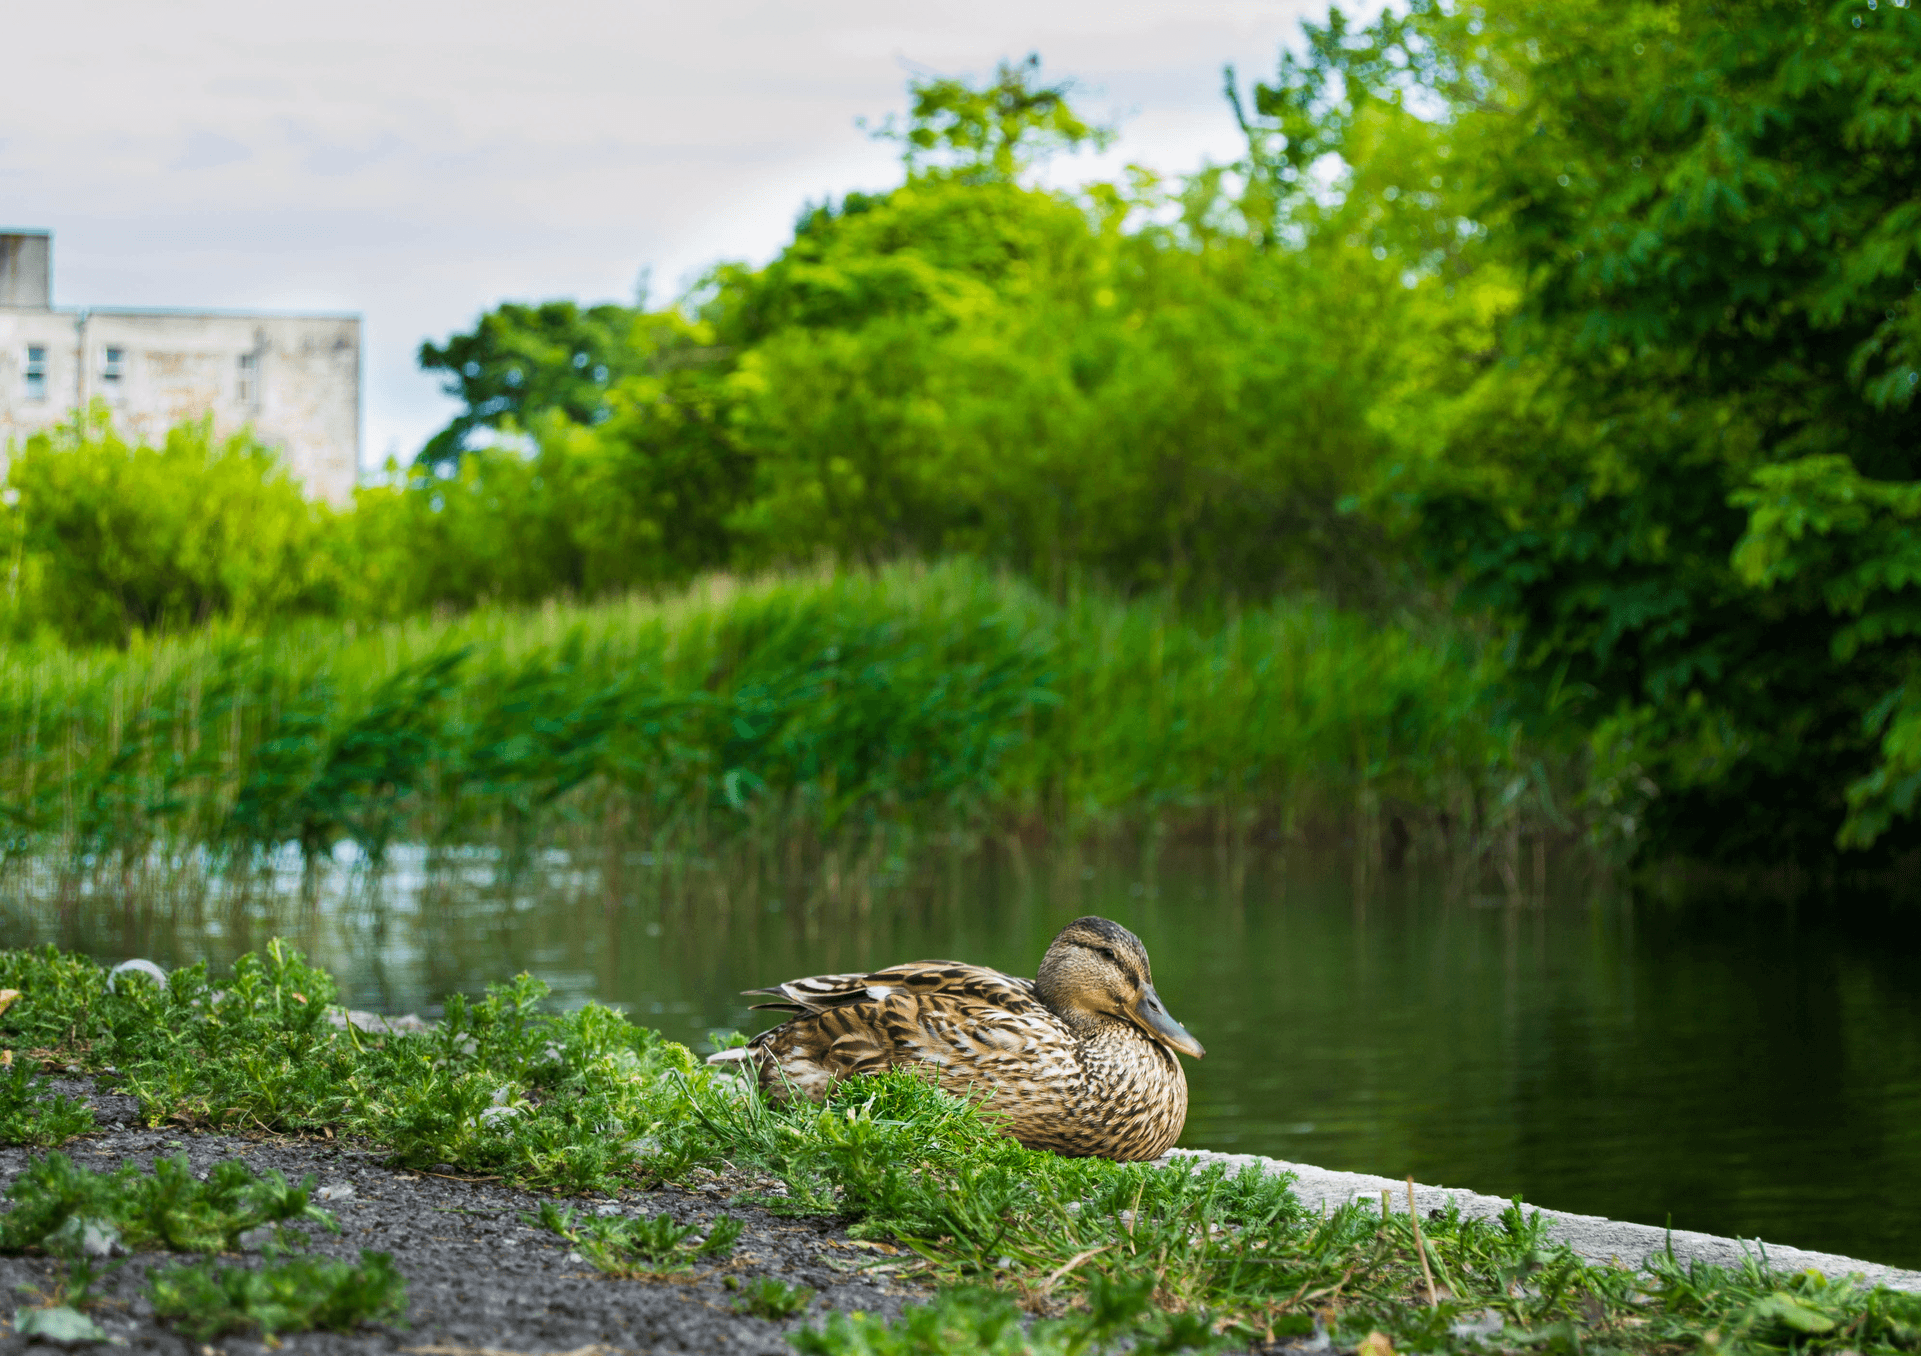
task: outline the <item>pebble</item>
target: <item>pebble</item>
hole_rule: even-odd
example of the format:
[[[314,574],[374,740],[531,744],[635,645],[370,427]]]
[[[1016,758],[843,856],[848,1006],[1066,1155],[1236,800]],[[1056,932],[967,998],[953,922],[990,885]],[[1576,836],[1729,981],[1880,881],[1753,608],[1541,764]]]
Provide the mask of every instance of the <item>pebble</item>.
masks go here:
[[[78,1216],[70,1216],[52,1236],[53,1240],[69,1247],[76,1246],[89,1257],[108,1257],[118,1255],[126,1251],[117,1228],[111,1221],[82,1218]]]
[[[167,976],[163,969],[150,960],[140,959],[129,959],[112,968],[108,975],[107,984],[110,991],[116,991],[118,978],[124,974],[137,973],[148,977],[163,989],[167,986]]]

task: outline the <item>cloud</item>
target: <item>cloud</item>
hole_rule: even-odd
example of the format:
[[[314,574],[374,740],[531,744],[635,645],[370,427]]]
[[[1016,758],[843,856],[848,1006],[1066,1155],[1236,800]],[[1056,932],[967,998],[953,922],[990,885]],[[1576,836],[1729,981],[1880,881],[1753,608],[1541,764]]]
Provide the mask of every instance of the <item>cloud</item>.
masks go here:
[[[184,172],[218,167],[251,159],[254,153],[250,148],[227,136],[203,130],[194,130],[187,136],[185,150],[166,167],[171,171]]]
[[[363,145],[333,142],[297,123],[283,120],[282,125],[287,142],[301,149],[300,165],[307,173],[324,177],[335,177],[355,174],[389,157],[406,144],[391,132],[376,133]]]

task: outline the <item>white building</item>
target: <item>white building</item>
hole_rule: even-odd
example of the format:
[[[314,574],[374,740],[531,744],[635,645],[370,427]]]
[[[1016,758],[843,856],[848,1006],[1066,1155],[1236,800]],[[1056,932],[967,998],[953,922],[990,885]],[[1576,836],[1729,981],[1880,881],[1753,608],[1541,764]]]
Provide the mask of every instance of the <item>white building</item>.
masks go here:
[[[349,315],[278,315],[136,309],[56,309],[51,306],[51,239],[45,231],[0,231],[0,450],[13,447],[27,435],[63,421],[98,398],[106,400],[122,433],[157,443],[174,424],[212,412],[217,435],[246,427],[275,448],[311,493],[336,503],[349,499],[358,477],[360,426],[360,317]]]

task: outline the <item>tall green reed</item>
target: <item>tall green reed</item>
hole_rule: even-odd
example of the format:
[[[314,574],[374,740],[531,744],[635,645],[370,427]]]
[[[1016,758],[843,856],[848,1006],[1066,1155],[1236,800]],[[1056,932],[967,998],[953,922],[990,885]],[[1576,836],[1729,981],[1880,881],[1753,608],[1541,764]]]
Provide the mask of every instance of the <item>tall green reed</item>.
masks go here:
[[[1380,838],[1382,817],[1488,837],[1529,813],[1528,786],[1547,779],[1499,702],[1496,663],[1476,637],[1428,619],[1394,626],[1301,599],[1194,617],[1161,600],[1128,602],[1090,593],[1058,605],[1016,579],[964,562],[877,572],[708,580],[674,596],[408,621],[372,629],[305,623],[262,637],[215,629],[122,652],[9,651],[0,660],[0,851],[83,876],[195,851],[231,870],[295,843],[309,862],[349,841],[376,864],[397,840],[443,845],[493,838],[526,849],[561,822],[616,822],[626,835],[704,845],[742,836],[827,842],[897,830],[1147,828],[1298,835],[1319,824]]]

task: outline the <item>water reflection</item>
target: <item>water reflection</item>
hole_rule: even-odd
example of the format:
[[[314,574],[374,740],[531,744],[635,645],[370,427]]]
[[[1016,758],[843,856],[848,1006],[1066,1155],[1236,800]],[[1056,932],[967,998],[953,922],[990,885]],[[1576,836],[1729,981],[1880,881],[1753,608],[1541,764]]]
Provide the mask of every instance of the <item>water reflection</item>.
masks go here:
[[[1099,912],[1132,926],[1151,950],[1158,989],[1210,1053],[1188,1067],[1194,1096],[1184,1143],[1467,1186],[1577,1211],[1767,1239],[1921,1266],[1921,1221],[1896,1201],[1921,1175],[1921,970],[1911,921],[1882,909],[1653,906],[1571,872],[1544,901],[1477,897],[1447,873],[1382,875],[1348,861],[1111,849],[1024,850],[1012,845],[887,857],[723,863],[590,846],[509,865],[495,850],[398,851],[376,879],[345,857],[307,883],[295,858],[246,888],[223,887],[195,862],[164,864],[127,889],[73,890],[17,873],[0,919],[10,941],[50,940],[109,959],[226,960],[281,933],[335,971],[353,1006],[433,1015],[436,997],[530,969],[567,1004],[599,998],[697,1047],[711,1028],[765,1026],[738,991],[805,974],[948,956],[1029,974],[1055,930],[1079,913]]]

